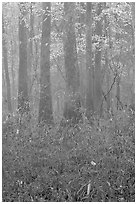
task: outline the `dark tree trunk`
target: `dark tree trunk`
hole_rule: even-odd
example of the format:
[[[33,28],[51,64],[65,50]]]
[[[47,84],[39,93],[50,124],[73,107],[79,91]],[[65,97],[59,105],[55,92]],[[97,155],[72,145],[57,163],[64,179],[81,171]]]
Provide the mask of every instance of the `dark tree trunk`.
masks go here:
[[[96,23],[96,27],[95,29],[96,35],[98,38],[98,45],[96,46],[95,57],[95,90],[94,94],[95,93],[94,97],[95,101],[95,105],[96,104],[94,108],[95,108],[96,115],[97,114],[101,115],[102,110],[101,109],[102,94],[101,83],[101,38],[100,40],[102,33],[102,24],[101,20],[97,20]],[[96,12],[98,17],[99,17],[102,11],[102,3],[98,3]]]
[[[110,101],[111,95],[110,97],[111,93],[109,92],[110,86],[110,72],[108,64],[108,50],[106,47],[105,54],[105,62],[106,76],[106,88],[107,86],[106,90],[107,94],[107,99],[106,97],[107,101],[107,111],[111,110],[110,109],[111,103],[111,99]],[[105,27],[104,25],[105,32],[105,36],[107,40],[109,36],[108,33],[108,28],[109,26],[107,17],[104,13],[104,21]],[[106,9],[106,3],[104,3],[104,9]]]
[[[92,15],[91,17],[92,9],[92,4],[91,2],[87,2],[86,17],[87,30],[86,33],[86,62],[87,78],[87,87],[86,102],[87,114],[86,114],[88,118],[91,116],[91,111],[93,114],[94,110],[94,68],[92,62],[92,30]]]
[[[40,121],[44,121],[48,124],[50,124],[53,122],[52,103],[51,89],[50,74],[50,43],[51,25],[51,13],[50,15],[51,9],[51,3],[47,2],[45,4],[45,2],[41,5],[43,5],[43,12],[44,10],[42,25],[42,30],[41,49],[41,65],[40,86],[40,94],[39,113],[39,123]]]
[[[30,20],[29,25],[30,27],[28,35],[29,36],[28,47],[28,76],[29,80],[28,85],[29,97],[30,107],[30,111],[32,111],[33,105],[33,87],[34,83],[33,74],[34,56],[34,51],[33,46],[34,38],[33,40],[34,36],[34,14],[33,7],[35,3],[33,2],[31,2],[30,7]]]
[[[27,29],[23,17],[25,17],[27,12],[25,7],[25,3],[20,3],[20,10],[21,14],[19,24],[19,71],[18,94],[18,107],[21,113],[25,112],[29,110],[28,97],[28,81],[27,64]]]
[[[34,27],[34,19],[33,8],[33,4],[35,4],[31,2],[30,9],[30,23],[29,36],[28,51],[28,57],[29,55],[28,59],[28,63],[29,77],[29,85],[28,83],[29,87],[29,91],[30,95],[31,95],[33,83],[32,81],[32,77],[33,61],[33,44],[34,30],[33,25]]]
[[[74,16],[74,10],[75,4],[71,2],[72,3],[65,2],[64,5],[65,19],[66,21],[64,35],[64,55],[65,61],[66,81],[66,99],[64,111],[64,116],[67,120],[69,119],[73,121],[75,123],[79,117],[79,112],[78,110],[80,106],[79,88],[80,83],[79,78],[79,71],[77,55],[76,42],[75,29],[74,25],[75,21]]]
[[[75,93],[78,91],[79,85],[79,73],[77,56],[76,41],[75,31],[74,22],[74,3],[70,3],[66,2],[64,4],[64,9],[65,13],[66,23],[64,37],[65,35],[64,46],[65,63],[66,75],[66,83],[68,91]]]

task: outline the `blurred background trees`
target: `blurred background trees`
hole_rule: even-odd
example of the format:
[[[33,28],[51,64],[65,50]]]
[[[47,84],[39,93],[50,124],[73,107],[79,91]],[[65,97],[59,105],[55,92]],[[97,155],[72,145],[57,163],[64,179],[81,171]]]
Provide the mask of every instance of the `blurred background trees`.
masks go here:
[[[3,119],[10,113],[16,114],[18,110],[22,110],[27,109],[33,115],[32,120],[45,121],[48,123],[60,123],[63,117],[70,120],[79,117],[79,120],[83,120],[83,113],[89,119],[94,116],[105,118],[109,117],[109,114],[130,106],[134,109],[135,87],[134,79],[135,73],[135,3],[83,3],[57,3],[53,2],[51,3],[3,3],[2,27],[3,33],[3,67],[2,71],[3,87],[2,97],[3,103]]]

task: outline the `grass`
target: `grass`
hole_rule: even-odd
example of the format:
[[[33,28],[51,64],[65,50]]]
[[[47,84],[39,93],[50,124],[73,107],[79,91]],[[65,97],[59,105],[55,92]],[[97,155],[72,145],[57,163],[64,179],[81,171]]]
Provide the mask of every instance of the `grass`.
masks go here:
[[[76,202],[80,201],[87,202],[113,202],[111,201],[120,202],[135,202],[135,150],[134,115],[127,111],[118,111],[116,116],[106,120],[102,119],[98,126],[94,125],[91,126],[87,123],[60,129],[57,125],[51,128],[45,125],[40,127],[41,126],[30,127],[26,117],[22,122],[19,129],[18,119],[14,117],[7,120],[3,125],[3,154],[2,167],[3,171],[2,178],[2,193],[3,201],[24,202],[46,201],[61,202],[65,201],[70,202]]]

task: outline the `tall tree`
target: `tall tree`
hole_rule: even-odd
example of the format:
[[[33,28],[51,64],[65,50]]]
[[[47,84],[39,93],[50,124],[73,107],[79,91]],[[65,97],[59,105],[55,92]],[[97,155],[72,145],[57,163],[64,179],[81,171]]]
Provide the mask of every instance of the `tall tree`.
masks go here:
[[[52,105],[51,87],[50,76],[50,43],[51,25],[51,3],[47,2],[43,2],[42,4],[43,12],[42,30],[41,49],[41,64],[40,85],[40,94],[39,113],[39,121],[45,121],[49,124],[53,122]]]
[[[14,52],[15,52],[14,49],[15,49],[14,46],[14,36],[12,31],[13,39],[11,41],[11,59],[12,57],[11,62],[11,66],[12,80],[12,85],[11,83],[12,87],[12,105],[13,111],[14,113],[16,109],[15,104],[15,90],[16,92],[15,85],[15,74],[14,65],[15,67],[14,61],[15,63]]]
[[[33,45],[34,29],[34,13],[33,8],[34,4],[32,1],[30,4],[30,17],[29,28],[30,26],[29,31],[29,36],[28,51],[28,66],[29,74],[28,72],[29,76],[29,81],[28,85],[29,89],[28,87],[29,93],[30,106],[31,108],[32,96],[32,92],[33,82],[32,78],[33,62],[34,60],[33,59],[34,55],[33,57]]]
[[[107,108],[108,112],[110,110],[111,100],[110,101],[111,97],[111,94],[109,90],[110,88],[110,73],[108,61],[108,47],[106,47],[105,52],[105,61],[106,77],[106,84],[107,88],[106,89],[106,94]],[[109,24],[107,16],[107,14],[104,14],[104,25],[105,23],[104,27],[104,31],[106,40],[108,41],[109,37],[109,32],[108,34],[109,30]],[[105,1],[104,5],[104,9],[105,9],[107,8],[106,3]],[[109,41],[110,43],[110,40]]]
[[[132,48],[133,52],[132,50],[133,55],[132,53],[133,57],[133,78],[135,75],[135,2],[132,2],[131,5],[132,19],[132,27],[131,25],[132,29]],[[133,81],[133,95],[131,103],[132,103],[132,106],[135,106],[134,102],[135,104],[135,78]]]
[[[91,2],[87,2],[86,15],[86,28],[87,26],[86,33],[86,62],[87,78],[87,88],[86,103],[87,113],[87,117],[91,114],[91,110],[93,113],[94,109],[94,69],[92,61],[92,44],[91,46],[92,40],[92,15],[91,17],[92,9],[92,4]]]
[[[133,64],[134,62],[135,58],[134,60],[135,54],[135,2],[132,2],[131,5],[132,19],[132,26],[131,24],[132,30],[132,43],[133,57]]]
[[[66,2],[64,3],[65,21],[66,21],[64,35],[64,54],[65,62],[66,80],[66,85],[67,97],[68,97],[65,105],[64,116],[67,119],[72,119],[74,116],[75,118],[74,113],[72,110],[72,100],[75,104],[76,101],[76,107],[79,103],[79,97],[76,97],[77,94],[79,90],[79,72],[77,56],[76,41],[75,31],[74,22],[75,24],[74,12],[75,4],[72,2]]]
[[[3,59],[3,63],[5,72],[6,83],[7,87],[7,101],[8,109],[9,113],[12,113],[12,109],[11,98],[11,90],[10,81],[8,67],[7,51],[6,38],[6,36],[4,24],[4,16],[2,19],[2,32],[3,36],[2,43]]]
[[[101,22],[102,20],[100,15],[102,11],[102,3],[97,3],[96,14],[97,14],[97,18],[95,27],[95,31],[97,42],[95,53],[95,90],[94,94],[95,93],[94,97],[95,101],[95,105],[96,104],[94,108],[95,108],[95,112],[98,114],[101,114],[101,101],[102,97],[101,80],[101,44],[102,28],[102,22]]]
[[[19,70],[18,93],[18,107],[21,112],[28,111],[29,106],[28,103],[28,81],[27,64],[27,29],[25,23],[25,19],[27,12],[26,7],[26,3],[20,3],[19,6],[21,14],[20,16],[19,23]]]
[[[117,67],[115,71],[117,76],[116,79],[116,106],[117,110],[120,109],[121,103],[120,99],[121,95],[120,88],[120,82],[121,78],[120,73],[120,55],[115,57],[115,61],[117,65]],[[118,32],[116,30],[115,37],[115,43],[119,45],[120,46],[118,46],[121,54],[122,51],[122,47],[120,45],[120,37]],[[117,17],[115,14],[116,21],[117,23]]]
[[[2,68],[2,118],[4,121],[6,118],[6,114],[5,114],[7,111],[6,112],[7,108],[7,103],[5,103],[7,99],[6,100],[7,96],[7,92],[6,87],[7,89],[6,85],[5,72],[6,71]],[[3,68],[4,67],[3,64],[2,62],[2,66]]]
[[[18,16],[17,11],[18,13],[18,7],[16,3],[10,4],[11,8],[10,9],[9,22],[10,20],[10,26],[8,26],[9,43],[9,50],[10,65],[11,70],[10,74],[11,78],[11,85],[12,107],[14,113],[16,112],[17,106],[17,89],[18,91],[17,83],[16,79],[18,75],[18,72],[16,71],[16,67],[18,67],[17,62],[18,56],[19,58],[18,53],[19,49],[18,44],[18,22],[19,20],[17,16]],[[15,28],[16,26],[16,30]]]

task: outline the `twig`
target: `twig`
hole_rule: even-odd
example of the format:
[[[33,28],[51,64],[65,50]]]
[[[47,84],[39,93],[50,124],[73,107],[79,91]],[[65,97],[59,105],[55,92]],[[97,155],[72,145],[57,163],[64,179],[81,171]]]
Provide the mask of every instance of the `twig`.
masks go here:
[[[66,82],[66,79],[61,70],[59,66],[57,61],[53,55],[53,58],[56,63],[57,67],[61,74],[65,82]]]
[[[104,98],[106,101],[106,96],[109,94],[112,89],[114,84],[115,84],[117,76],[119,75],[116,73],[114,79],[113,78],[113,83],[112,83],[110,88],[108,92],[104,95],[103,96],[102,103],[101,101],[100,111],[101,109],[103,104]]]

